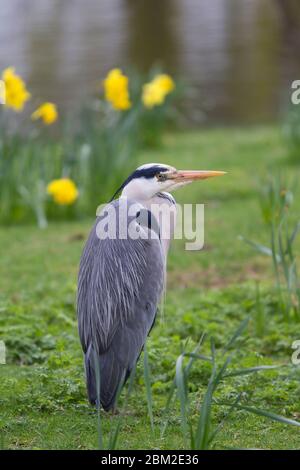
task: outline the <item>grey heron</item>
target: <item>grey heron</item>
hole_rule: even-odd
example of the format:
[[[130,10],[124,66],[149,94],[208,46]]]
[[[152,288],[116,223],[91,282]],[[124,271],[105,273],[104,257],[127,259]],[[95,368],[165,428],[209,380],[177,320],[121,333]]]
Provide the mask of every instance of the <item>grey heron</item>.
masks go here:
[[[124,182],[116,192],[111,201],[98,216],[83,250],[79,268],[77,306],[79,334],[85,358],[85,368],[88,397],[91,404],[100,404],[107,411],[114,407],[118,390],[125,383],[138,359],[155,320],[158,305],[164,288],[165,270],[169,244],[174,230],[175,216],[169,221],[169,238],[164,239],[160,238],[161,222],[160,217],[152,208],[159,208],[163,204],[175,207],[175,200],[169,192],[194,181],[225,174],[219,171],[188,171],[178,170],[168,165],[152,163],[138,167]],[[114,222],[117,226],[116,237],[101,237],[98,230],[101,222],[110,223],[113,215],[120,215],[125,206],[126,217],[115,217]],[[133,238],[129,234],[129,229],[132,225],[136,231],[152,236]],[[118,234],[121,224],[125,224],[125,236],[120,237]],[[97,394],[97,367],[100,373],[100,389]],[[120,199],[113,199],[120,192]],[[142,213],[147,215],[141,218]]]

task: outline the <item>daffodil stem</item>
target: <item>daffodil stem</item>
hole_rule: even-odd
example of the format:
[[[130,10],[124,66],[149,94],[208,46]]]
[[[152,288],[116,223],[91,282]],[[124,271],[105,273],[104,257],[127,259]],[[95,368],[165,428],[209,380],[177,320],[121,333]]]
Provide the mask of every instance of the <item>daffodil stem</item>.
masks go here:
[[[39,229],[45,229],[48,225],[47,219],[45,214],[44,209],[42,206],[40,206],[36,208],[36,215]]]

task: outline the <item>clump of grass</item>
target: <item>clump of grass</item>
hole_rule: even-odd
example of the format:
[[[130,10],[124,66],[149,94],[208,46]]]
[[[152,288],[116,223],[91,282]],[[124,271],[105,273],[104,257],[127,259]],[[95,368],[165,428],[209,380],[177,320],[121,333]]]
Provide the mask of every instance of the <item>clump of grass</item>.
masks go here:
[[[238,369],[228,369],[232,359],[232,354],[227,353],[234,347],[236,341],[245,330],[250,318],[246,318],[240,325],[230,340],[220,352],[221,360],[218,356],[213,338],[210,341],[211,356],[207,357],[198,353],[203,339],[192,353],[183,352],[178,358],[176,362],[176,370],[174,382],[170,392],[165,410],[166,417],[176,390],[180,404],[181,424],[183,435],[188,448],[196,450],[205,450],[214,448],[214,442],[219,432],[232,414],[237,411],[243,411],[267,418],[281,423],[300,427],[300,423],[296,421],[274,413],[241,403],[242,393],[236,391],[235,398],[230,401],[216,399],[216,392],[228,378],[233,377],[245,376],[251,374],[276,368],[278,366],[260,365],[262,366]],[[201,400],[198,413],[195,420],[193,411],[190,404],[188,389],[188,383],[191,369],[194,363],[199,360],[203,360],[208,361],[211,365],[211,372],[207,387]],[[228,409],[223,418],[217,425],[214,425],[212,412],[214,407],[226,407]],[[165,418],[161,434],[165,433],[167,426],[167,418]],[[185,367],[184,360],[187,356],[189,360]]]
[[[299,282],[296,256],[294,250],[295,239],[300,231],[300,220],[293,224],[290,222],[290,209],[293,203],[294,197],[293,190],[288,188],[288,184],[279,176],[275,176],[269,175],[268,180],[262,184],[260,199],[261,212],[269,232],[270,246],[266,246],[256,242],[240,237],[243,240],[258,252],[271,258],[276,282],[276,287],[278,295],[281,312],[286,319],[291,318],[299,318],[300,312],[300,286]]]

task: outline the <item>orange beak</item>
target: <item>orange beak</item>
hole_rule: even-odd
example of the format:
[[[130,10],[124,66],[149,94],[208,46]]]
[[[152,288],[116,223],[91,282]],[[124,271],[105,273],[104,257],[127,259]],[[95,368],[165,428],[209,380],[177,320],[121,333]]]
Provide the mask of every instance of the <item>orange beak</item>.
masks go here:
[[[212,177],[225,175],[227,173],[223,171],[210,171],[202,170],[204,171],[184,170],[178,170],[175,172],[167,175],[167,179],[172,179],[176,181],[177,182],[185,182],[198,180],[205,179]]]

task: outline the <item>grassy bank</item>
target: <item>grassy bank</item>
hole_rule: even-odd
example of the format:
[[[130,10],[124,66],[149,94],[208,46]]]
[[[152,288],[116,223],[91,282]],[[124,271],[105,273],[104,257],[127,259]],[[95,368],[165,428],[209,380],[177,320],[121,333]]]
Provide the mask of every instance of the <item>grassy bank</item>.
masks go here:
[[[162,438],[160,432],[167,395],[175,373],[175,363],[185,341],[189,337],[188,350],[192,351],[203,332],[214,336],[217,350],[225,344],[243,319],[250,315],[248,328],[231,351],[233,357],[230,369],[263,365],[284,365],[279,369],[241,377],[233,377],[223,383],[216,395],[217,400],[229,400],[241,393],[243,403],[273,411],[287,417],[300,420],[300,367],[291,366],[292,342],[300,338],[299,323],[282,321],[274,292],[270,259],[255,253],[237,237],[242,235],[262,243],[268,243],[268,233],[260,215],[258,200],[258,186],[269,170],[280,171],[291,178],[299,177],[299,169],[290,163],[279,130],[273,128],[213,130],[166,136],[163,149],[142,152],[140,162],[164,162],[180,168],[215,169],[229,171],[227,176],[179,190],[175,195],[178,202],[205,202],[205,249],[200,252],[185,252],[182,241],[175,241],[170,252],[166,306],[151,334],[148,345],[153,397],[154,431],[150,429],[142,364],[138,367],[135,387],[122,420],[118,448],[183,448],[187,446],[186,436],[181,433],[179,404],[175,403],[169,414],[169,424]],[[78,263],[83,244],[91,225],[91,219],[68,223],[53,223],[43,232],[32,226],[0,228],[1,259],[0,272],[0,336],[7,344],[7,365],[0,365],[0,393],[2,444],[4,448],[97,448],[97,416],[86,400],[81,352],[77,334],[74,304]],[[300,448],[300,433],[298,428],[280,424],[239,410],[233,414],[220,431],[215,442],[216,447]],[[192,421],[196,419],[209,376],[209,366],[204,362],[197,362],[193,368],[189,386],[191,399]],[[120,417],[103,415],[105,436]],[[225,412],[224,406],[217,406],[213,412],[213,423],[221,422]],[[258,335],[258,311],[263,317],[264,331]],[[261,298],[258,304],[256,293],[256,281],[261,283]],[[296,220],[300,204],[296,196],[293,208]],[[203,352],[209,354],[209,341],[204,341]]]

